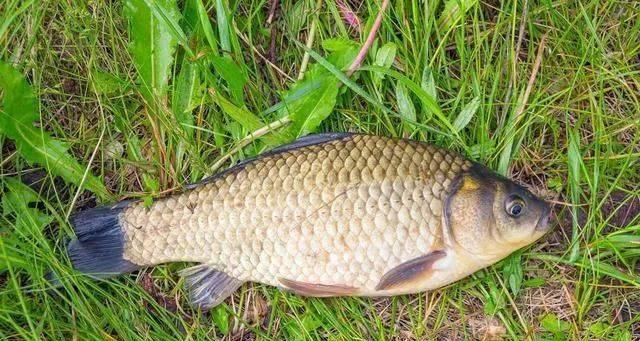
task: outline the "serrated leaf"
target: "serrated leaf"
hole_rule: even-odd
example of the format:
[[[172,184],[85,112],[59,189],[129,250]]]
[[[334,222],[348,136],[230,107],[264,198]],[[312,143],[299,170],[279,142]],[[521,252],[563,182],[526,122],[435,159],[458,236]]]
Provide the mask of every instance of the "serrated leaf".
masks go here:
[[[461,111],[454,121],[453,126],[456,130],[458,132],[465,128],[477,111],[479,107],[480,102],[480,98],[477,96],[471,100]]]
[[[37,164],[43,166],[51,173],[79,186],[83,184],[90,190],[102,197],[108,196],[108,192],[101,181],[96,177],[89,173],[85,176],[85,167],[82,166],[67,152],[68,148],[66,144],[53,138],[43,130],[34,126],[34,122],[40,119],[37,100],[35,95],[23,76],[16,70],[4,62],[0,62],[0,88],[4,90],[3,106],[0,110],[0,135],[4,135],[13,140],[20,155],[31,164]]]
[[[154,104],[158,101],[163,101],[167,91],[167,86],[173,60],[173,55],[178,42],[172,32],[172,28],[167,24],[167,20],[160,20],[155,16],[145,0],[126,0],[124,13],[129,22],[129,34],[131,42],[129,48],[131,54],[138,73],[140,91],[148,104]],[[179,12],[175,1],[169,0],[159,0],[154,3],[167,17],[176,22],[179,18]]]

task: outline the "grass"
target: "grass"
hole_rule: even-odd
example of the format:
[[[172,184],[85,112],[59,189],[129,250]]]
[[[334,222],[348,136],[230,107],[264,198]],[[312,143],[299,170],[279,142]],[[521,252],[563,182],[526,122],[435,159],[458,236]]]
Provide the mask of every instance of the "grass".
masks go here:
[[[352,339],[637,339],[640,335],[640,81],[640,4],[632,1],[392,1],[361,68],[348,78],[344,73],[364,41],[380,8],[378,1],[279,1],[269,21],[273,1],[196,0],[132,1],[128,11],[121,2],[83,1],[7,1],[0,4],[0,58],[22,73],[39,99],[35,129],[67,144],[68,152],[87,173],[60,173],[50,155],[31,155],[16,147],[25,142],[0,132],[0,174],[2,210],[0,221],[0,337],[10,339]],[[516,179],[554,203],[554,230],[538,243],[475,275],[435,292],[384,299],[305,299],[259,284],[244,285],[227,303],[206,314],[188,309],[178,271],[185,264],[170,264],[99,283],[74,275],[63,253],[64,241],[73,235],[67,220],[72,210],[135,196],[149,201],[239,160],[312,131],[354,131],[419,139],[454,149]],[[53,290],[43,277],[49,267],[66,275],[62,287]],[[3,109],[17,119],[27,114],[24,106],[13,112],[5,102]],[[93,173],[108,190],[87,186]],[[6,100],[12,89],[0,91]],[[303,70],[307,77],[296,82]]]

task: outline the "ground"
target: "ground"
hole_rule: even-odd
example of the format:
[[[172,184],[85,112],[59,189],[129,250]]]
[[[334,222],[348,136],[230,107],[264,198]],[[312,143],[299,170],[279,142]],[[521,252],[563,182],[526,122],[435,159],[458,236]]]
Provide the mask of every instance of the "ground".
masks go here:
[[[250,1],[221,0],[39,1],[6,0],[0,3],[0,58],[4,63],[0,80],[0,198],[0,337],[11,339],[382,339],[593,339],[640,340],[640,2],[601,0],[569,1],[410,1],[406,0]],[[537,243],[468,278],[435,292],[386,299],[364,298],[305,299],[259,284],[247,284],[223,305],[207,313],[189,309],[178,270],[188,264],[169,264],[104,281],[93,281],[73,273],[63,252],[65,242],[74,235],[67,221],[71,212],[131,197],[150,201],[247,157],[303,134],[328,131],[354,131],[422,140],[452,149],[511,177],[554,204],[553,230]],[[51,268],[62,277],[57,289],[44,278]],[[9,101],[32,91],[36,96]],[[16,86],[23,76],[28,87]]]

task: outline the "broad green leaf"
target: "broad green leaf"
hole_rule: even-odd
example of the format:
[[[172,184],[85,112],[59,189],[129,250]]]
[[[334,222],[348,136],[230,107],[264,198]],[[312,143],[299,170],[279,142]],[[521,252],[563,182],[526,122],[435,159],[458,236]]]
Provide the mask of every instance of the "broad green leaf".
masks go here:
[[[173,28],[168,25],[166,20],[160,20],[155,16],[145,0],[126,0],[124,14],[129,21],[130,51],[139,76],[140,91],[147,103],[153,106],[159,101],[163,102],[167,91],[167,85],[173,61],[173,55],[177,44],[177,40],[172,32]],[[153,3],[164,15],[176,22],[179,17],[176,2],[171,0],[159,0]]]
[[[242,125],[246,129],[250,131],[254,131],[265,125],[257,116],[245,109],[237,106],[219,94],[220,93],[215,92],[212,96],[216,103],[220,106],[223,111],[233,119]]]
[[[309,312],[305,312],[300,319],[293,319],[283,326],[287,334],[287,339],[292,340],[307,340],[313,331],[314,331],[322,326],[322,321],[317,318],[313,313]]]
[[[5,216],[12,213],[18,214],[23,213],[29,208],[28,204],[39,201],[39,197],[37,193],[17,179],[13,178],[6,178],[3,180],[5,187],[3,192],[4,194],[1,201],[2,207],[2,214]]]
[[[554,334],[565,335],[563,334],[571,329],[571,324],[568,322],[559,319],[555,314],[551,313],[547,313],[540,318],[540,325],[546,330]]]
[[[323,49],[329,52],[336,52],[343,51],[352,47],[353,47],[353,41],[341,38],[330,38],[322,41],[321,45]]]
[[[532,278],[525,281],[523,281],[522,285],[525,287],[529,288],[533,288],[540,287],[546,284],[548,282],[543,278]]]
[[[396,54],[397,48],[395,44],[390,42],[379,48],[376,54],[375,58],[374,65],[385,69],[389,69],[392,65]],[[384,77],[384,74],[378,72],[374,74],[374,79],[377,87],[379,86],[381,81]]]
[[[60,177],[79,186],[83,185],[87,188],[103,198],[107,196],[108,192],[101,181],[90,173],[82,166],[67,152],[68,148],[66,144],[52,137],[43,130],[34,126],[34,122],[40,119],[36,96],[22,75],[6,63],[0,61],[0,88],[4,90],[3,106],[0,110],[0,135],[4,135],[13,140],[20,155],[31,164],[37,164],[43,166],[52,174]]]
[[[436,101],[437,101],[437,92],[434,79],[432,70],[427,66],[426,65],[424,69],[423,70],[421,82],[421,88],[428,94]]]
[[[506,301],[505,294],[502,289],[497,286],[495,282],[491,280],[486,283],[489,289],[488,294],[485,298],[484,312],[488,315],[494,315],[504,308],[506,305]]]
[[[243,94],[243,88],[247,81],[247,78],[242,70],[230,57],[226,56],[227,57],[211,56],[211,62],[215,70],[225,81],[233,98],[234,104],[242,106],[244,105]]]
[[[167,6],[160,6],[159,2],[152,0],[144,0],[145,3],[151,11],[153,15],[158,22],[158,24],[168,29],[169,32],[179,44],[181,44],[187,53],[192,56],[194,55],[190,48],[186,35],[182,28],[178,23],[180,16],[177,10],[176,1],[171,1],[167,3]]]
[[[201,0],[185,0],[182,11],[182,19],[179,23],[182,30],[185,34],[189,42],[193,43],[193,37],[197,34],[200,27],[199,23],[198,4]]]
[[[386,68],[390,68],[395,58],[397,48],[395,44],[391,42],[385,44],[379,48],[376,54],[375,61],[375,65]]]
[[[453,125],[457,132],[458,132],[465,128],[477,111],[480,103],[480,98],[477,96],[471,100],[461,111],[454,121]]]
[[[399,114],[409,122],[416,122],[416,111],[413,103],[411,99],[405,86],[400,82],[398,82],[395,90],[398,109]]]
[[[518,251],[506,259],[504,263],[503,270],[503,276],[505,280],[508,284],[511,291],[514,295],[518,294],[522,285],[523,280],[522,257],[522,251]]]
[[[288,115],[292,121],[292,125],[285,131],[289,138],[293,138],[314,132],[317,128],[332,112],[336,103],[340,81],[322,65],[313,64],[305,74],[303,79],[295,83],[283,96],[284,107],[279,111],[281,117]],[[330,46],[334,49],[327,58],[328,62],[339,69],[345,68],[355,57],[357,50],[356,45],[347,40],[338,41],[332,40]]]
[[[335,77],[343,84],[378,109],[387,114],[392,115],[397,114],[391,110],[380,101],[368,93],[359,85],[338,68],[328,60],[321,56],[313,50],[298,42],[296,44],[303,49],[319,64]],[[359,70],[380,71],[386,75],[390,75],[402,82],[410,90],[416,94],[422,101],[429,100],[430,97],[420,87],[405,76],[394,70],[388,70],[374,66],[367,66],[359,68]],[[443,131],[435,128],[429,125],[422,124],[418,124],[414,122],[408,122],[419,125],[421,128],[443,136],[452,137],[450,133],[453,129],[447,118],[443,115],[441,111],[435,113],[443,122],[449,131]],[[434,101],[431,99],[427,106],[431,109],[440,109]]]
[[[302,99],[288,104],[285,109],[289,116],[293,122],[291,129],[296,132],[297,136],[305,135],[314,131],[321,124],[323,120],[327,118],[335,106],[338,93],[338,83],[333,77],[325,75],[318,79],[312,81],[316,86],[313,90],[309,91]]]

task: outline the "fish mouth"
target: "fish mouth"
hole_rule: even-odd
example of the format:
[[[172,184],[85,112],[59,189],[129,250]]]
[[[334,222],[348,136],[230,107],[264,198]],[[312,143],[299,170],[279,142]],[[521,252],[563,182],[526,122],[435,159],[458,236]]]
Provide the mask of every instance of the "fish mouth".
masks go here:
[[[546,232],[549,228],[549,221],[551,213],[551,209],[549,204],[545,203],[545,205],[544,210],[542,215],[538,221],[536,226],[535,229],[537,231]]]

